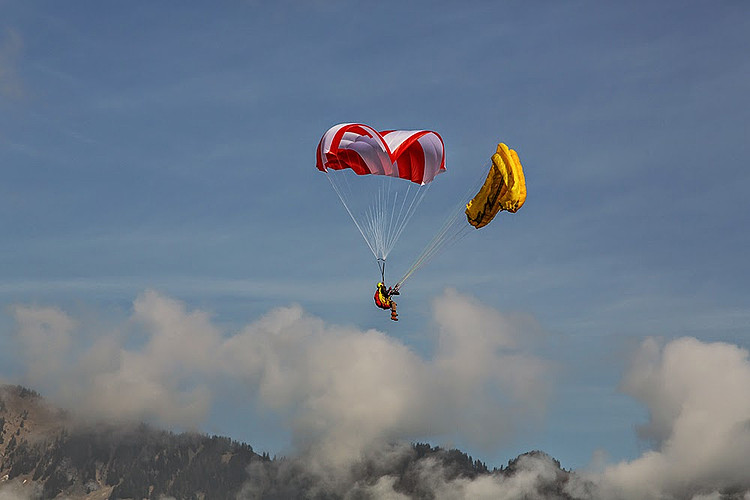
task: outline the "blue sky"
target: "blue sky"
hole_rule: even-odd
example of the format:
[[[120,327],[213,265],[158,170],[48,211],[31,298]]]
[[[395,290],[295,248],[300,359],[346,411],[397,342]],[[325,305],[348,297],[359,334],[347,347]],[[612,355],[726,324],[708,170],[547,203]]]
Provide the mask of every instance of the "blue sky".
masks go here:
[[[704,342],[725,342],[747,349],[750,200],[745,193],[749,182],[750,5],[743,2],[293,2],[137,2],[121,3],[0,0],[0,238],[1,378],[28,383],[30,369],[17,354],[18,307],[54,308],[73,318],[90,341],[96,330],[128,330],[136,299],[150,289],[208,315],[226,337],[281,307],[296,306],[326,324],[376,330],[427,360],[436,349],[436,315],[453,290],[470,303],[495,311],[531,332],[524,351],[554,367],[549,395],[536,423],[487,449],[475,446],[459,432],[413,437],[457,445],[496,466],[530,448],[546,450],[568,467],[582,467],[602,448],[615,460],[634,459],[650,446],[636,438],[635,426],[647,421],[647,408],[618,389],[630,355],[645,338],[695,337]],[[395,273],[406,268],[501,140],[520,152],[529,190],[526,205],[452,247],[411,278],[399,302],[401,321],[395,324],[373,306],[371,297],[378,273],[374,260],[322,174],[315,169],[315,146],[331,125],[352,120],[381,129],[432,129],[445,140],[448,171],[438,179],[390,259]],[[254,402],[238,403],[236,379],[217,395],[200,427],[275,452],[287,448],[290,431]],[[137,350],[137,334],[123,342]]]

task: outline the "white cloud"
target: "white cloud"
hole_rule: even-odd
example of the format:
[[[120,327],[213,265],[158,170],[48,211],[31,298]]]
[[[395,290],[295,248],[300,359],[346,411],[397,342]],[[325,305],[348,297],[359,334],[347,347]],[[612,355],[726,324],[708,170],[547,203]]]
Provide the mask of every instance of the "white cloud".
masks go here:
[[[300,451],[314,448],[317,456],[337,465],[357,459],[364,450],[381,442],[437,437],[464,440],[489,448],[498,445],[516,425],[533,420],[543,408],[550,376],[546,361],[524,352],[519,338],[524,332],[508,318],[470,298],[449,290],[435,301],[437,346],[431,359],[415,352],[408,345],[379,331],[329,325],[294,306],[274,310],[232,336],[223,334],[206,312],[188,310],[183,303],[150,290],[136,297],[129,328],[118,326],[86,346],[73,334],[77,322],[58,309],[15,307],[19,338],[27,344],[28,376],[70,406],[106,418],[145,419],[168,425],[197,426],[208,416],[213,388],[228,379],[242,382],[263,408],[276,412]],[[146,337],[137,347],[123,332],[131,331],[134,324]],[[67,351],[72,358],[68,364],[55,363],[55,356]]]
[[[18,338],[22,351],[22,355],[26,360],[30,377],[29,380],[32,385],[43,385],[50,380],[60,376],[68,367],[68,358],[73,340],[72,334],[77,323],[60,309],[51,307],[33,307],[17,306],[11,309],[18,325]]]
[[[297,307],[276,310],[225,343],[223,356],[227,367],[236,375],[246,377],[265,405],[288,417],[297,443],[303,449],[312,445],[336,462],[351,460],[366,447],[381,441],[445,435],[459,436],[487,446],[498,445],[523,413],[528,417],[543,407],[548,371],[545,362],[511,347],[517,334],[500,314],[452,291],[448,291],[435,302],[439,344],[433,359],[423,358],[401,342],[378,331],[326,326],[321,320],[306,315]],[[512,412],[499,402],[504,399],[516,407]],[[479,350],[466,345],[477,344]]]
[[[655,447],[634,460],[603,467],[599,470],[572,474],[562,483],[559,468],[548,456],[530,455],[521,456],[517,465],[510,474],[480,475],[473,479],[462,477],[451,479],[434,460],[423,460],[420,466],[421,485],[429,485],[431,495],[438,499],[538,499],[557,498],[625,500],[718,500],[722,498],[750,499],[750,477],[747,473],[750,455],[750,363],[747,350],[725,343],[705,343],[693,338],[680,338],[661,346],[653,338],[643,342],[623,382],[623,389],[646,405],[651,415],[649,422],[639,430],[640,435],[652,441]],[[394,482],[386,476],[371,489],[373,494],[395,495]]]
[[[148,341],[138,349],[125,347],[130,340],[119,332],[127,328],[113,328],[111,333],[104,332],[90,344],[79,330],[85,327],[58,308],[16,306],[13,311],[18,327],[18,339],[25,355],[28,382],[31,386],[48,392],[64,405],[87,415],[118,420],[145,419],[185,427],[195,426],[207,416],[210,402],[209,390],[204,381],[195,377],[205,375],[209,370],[207,359],[216,350],[218,335],[203,313],[186,313],[183,305],[152,292],[146,292],[135,300],[133,322],[146,328]]]
[[[524,455],[519,458],[514,471],[509,474],[480,475],[475,478],[460,476],[449,479],[453,475],[446,471],[439,461],[431,458],[424,459],[419,462],[416,480],[425,491],[419,496],[439,500],[460,500],[464,499],[481,500],[515,500],[519,499],[532,500],[547,500],[555,498],[562,498],[559,485],[561,472],[556,463],[548,456],[541,454],[537,455]],[[390,476],[383,476],[377,483],[366,490],[374,499],[391,498],[404,498],[395,489],[395,479]]]
[[[508,317],[470,297],[461,295],[450,289],[434,301],[435,314],[438,325],[438,350],[433,362],[435,370],[433,376],[439,378],[445,386],[445,392],[453,395],[454,401],[464,414],[457,422],[466,430],[474,427],[473,438],[476,444],[487,439],[487,429],[491,428],[502,434],[511,431],[520,418],[533,418],[542,415],[548,394],[551,375],[551,364],[518,348],[528,331],[524,331],[521,326]],[[500,404],[504,398],[510,398],[512,405]],[[513,422],[510,428],[504,428],[504,422]]]
[[[642,436],[652,439],[657,447],[635,460],[610,466],[603,473],[601,484],[609,498],[644,499],[710,497],[717,492],[750,492],[750,477],[747,473],[750,456],[750,366],[747,350],[725,343],[705,343],[693,338],[680,338],[661,347],[652,338],[644,342],[623,384],[624,390],[644,403],[650,409],[650,421],[640,429]]]

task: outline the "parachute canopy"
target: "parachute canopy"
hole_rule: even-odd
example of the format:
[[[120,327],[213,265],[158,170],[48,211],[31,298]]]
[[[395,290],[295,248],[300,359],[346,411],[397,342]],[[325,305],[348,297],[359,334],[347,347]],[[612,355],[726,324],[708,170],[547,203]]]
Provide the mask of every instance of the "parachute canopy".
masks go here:
[[[445,171],[445,153],[442,138],[435,132],[423,130],[418,131],[394,130],[379,132],[366,125],[360,124],[339,124],[329,129],[322,137],[317,149],[317,167],[320,171],[350,169],[359,175],[382,175],[401,178],[422,185],[427,184],[433,180],[438,173]]]
[[[526,190],[525,179],[521,164],[516,151],[510,149],[503,143],[499,143],[496,152],[492,157],[492,165],[483,186],[472,200],[467,203],[465,212],[468,222],[476,228],[480,228],[488,224],[498,212],[503,210],[514,213],[524,204],[526,197]]]
[[[322,137],[316,150],[317,168],[326,174],[332,186],[369,247],[376,258],[383,274],[386,258],[407,225],[435,177],[445,170],[445,153],[442,138],[436,132],[424,130],[390,130],[379,132],[369,126],[362,124],[345,123],[333,126]]]

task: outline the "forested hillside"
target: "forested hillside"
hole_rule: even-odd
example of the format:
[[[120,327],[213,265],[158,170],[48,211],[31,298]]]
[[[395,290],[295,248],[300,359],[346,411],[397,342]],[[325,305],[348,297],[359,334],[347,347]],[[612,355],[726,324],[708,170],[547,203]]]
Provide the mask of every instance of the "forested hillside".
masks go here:
[[[3,386],[0,391],[0,488],[12,486],[26,498],[115,499],[131,498],[217,499],[242,498],[284,499],[289,498],[377,498],[380,485],[386,484],[389,490],[414,498],[435,499],[435,485],[458,480],[470,481],[483,476],[498,481],[517,475],[520,463],[530,460],[545,464],[551,472],[536,488],[543,498],[571,498],[562,492],[570,474],[551,458],[540,452],[525,454],[509,462],[507,467],[491,470],[483,463],[457,450],[446,450],[425,444],[414,444],[384,457],[365,457],[347,472],[345,483],[332,481],[309,467],[304,458],[275,458],[255,453],[251,446],[223,437],[189,433],[176,434],[143,425],[119,425],[100,423],[83,423],[48,405],[36,392],[17,386]]]

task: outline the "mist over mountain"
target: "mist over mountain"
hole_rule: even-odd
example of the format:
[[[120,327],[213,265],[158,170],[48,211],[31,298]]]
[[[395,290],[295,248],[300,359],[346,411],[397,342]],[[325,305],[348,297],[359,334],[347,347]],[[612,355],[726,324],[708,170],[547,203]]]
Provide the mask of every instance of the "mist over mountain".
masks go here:
[[[738,345],[686,337],[665,340],[646,338],[633,353],[617,389],[644,407],[647,419],[621,422],[624,433],[635,431],[649,446],[633,458],[610,459],[604,449],[590,467],[566,472],[553,458],[538,452],[524,454],[495,471],[462,453],[412,443],[455,435],[474,450],[495,449],[543,414],[556,373],[548,359],[525,344],[533,330],[528,323],[501,313],[471,297],[447,289],[436,312],[436,345],[432,353],[418,353],[400,340],[378,331],[330,324],[296,306],[275,309],[238,331],[224,332],[206,312],[159,293],[147,292],[135,299],[132,318],[105,327],[55,307],[33,305],[12,307],[17,325],[14,335],[17,356],[27,371],[21,379],[70,413],[51,407],[30,390],[5,390],[0,467],[0,499],[61,498],[278,498],[446,499],[713,500],[750,499],[750,392],[750,352]],[[199,429],[210,411],[222,411],[217,396],[228,383],[243,388],[242,398],[257,406],[244,420],[247,431],[262,428],[256,417],[271,414],[291,438],[283,459],[259,455],[249,447],[225,438],[164,432],[156,429]],[[140,342],[132,342],[126,333],[134,325],[139,328]]]
[[[469,485],[507,483],[509,498],[518,497],[513,492],[522,482],[528,498],[574,498],[565,492],[572,474],[562,469],[559,463],[542,452],[530,452],[511,460],[506,467],[492,469],[458,450],[446,450],[425,444],[391,445],[369,453],[353,463],[344,474],[318,468],[310,457],[278,458],[254,452],[251,446],[223,437],[191,433],[175,434],[146,425],[110,424],[86,422],[50,405],[36,392],[22,386],[0,386],[0,499],[102,499],[141,498],[157,499],[292,498],[455,498],[472,496]],[[528,485],[531,470],[534,474],[534,484]]]

